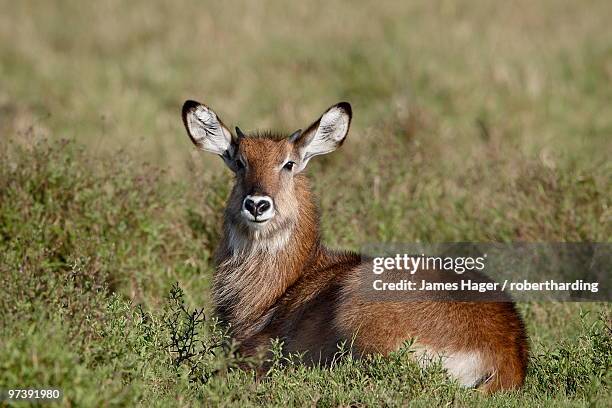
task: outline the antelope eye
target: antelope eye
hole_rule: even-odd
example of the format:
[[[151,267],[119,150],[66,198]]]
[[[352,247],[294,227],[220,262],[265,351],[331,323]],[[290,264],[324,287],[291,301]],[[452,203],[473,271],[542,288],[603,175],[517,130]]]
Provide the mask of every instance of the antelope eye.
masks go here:
[[[245,167],[245,165],[241,158],[238,158],[236,161],[236,165],[238,169],[244,169]]]
[[[295,164],[296,163],[292,161],[288,161],[288,162],[284,164],[283,168],[290,171],[292,170]]]

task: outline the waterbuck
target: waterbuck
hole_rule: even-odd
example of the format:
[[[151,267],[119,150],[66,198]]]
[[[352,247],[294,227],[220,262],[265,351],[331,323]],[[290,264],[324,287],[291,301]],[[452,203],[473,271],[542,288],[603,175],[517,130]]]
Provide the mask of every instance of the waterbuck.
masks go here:
[[[225,208],[223,237],[217,250],[213,292],[216,314],[229,326],[232,337],[240,343],[240,353],[249,356],[268,349],[272,339],[280,338],[287,353],[300,352],[313,364],[330,363],[341,341],[352,345],[352,352],[358,357],[374,353],[387,354],[401,347],[407,339],[415,338],[420,361],[438,357],[451,376],[467,387],[476,387],[486,392],[518,388],[524,383],[528,350],[524,326],[512,302],[440,302],[429,299],[417,302],[377,302],[360,297],[358,274],[372,270],[358,253],[333,251],[321,245],[318,213],[304,168],[314,156],[332,152],[343,143],[349,131],[352,114],[351,106],[346,101],[332,106],[305,130],[286,135],[263,133],[245,135],[238,127],[233,134],[209,107],[194,101],[186,101],[182,110],[183,122],[192,141],[199,149],[219,155],[235,175],[235,183]]]

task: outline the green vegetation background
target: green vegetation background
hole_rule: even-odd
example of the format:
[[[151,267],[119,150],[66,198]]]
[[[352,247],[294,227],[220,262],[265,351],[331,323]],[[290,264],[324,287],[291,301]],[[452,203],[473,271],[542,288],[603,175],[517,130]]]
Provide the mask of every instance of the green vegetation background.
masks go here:
[[[182,102],[189,97],[210,104],[227,123],[248,130],[271,127],[289,131],[306,126],[328,106],[342,99],[352,102],[355,118],[347,143],[335,154],[312,161],[309,171],[320,200],[325,241],[331,246],[355,249],[368,242],[539,241],[611,241],[612,154],[612,3],[606,1],[430,2],[236,2],[0,1],[0,387],[61,387],[66,394],[62,406],[190,406],[197,405],[350,406],[464,406],[476,404],[487,406],[610,406],[611,312],[609,304],[520,304],[531,337],[532,357],[527,384],[522,391],[487,398],[448,382],[438,366],[424,371],[411,362],[409,345],[388,360],[360,361],[339,358],[334,369],[308,369],[279,357],[267,378],[259,383],[234,367],[240,362],[210,314],[211,255],[220,235],[221,210],[232,179],[218,158],[193,151],[178,115]]]

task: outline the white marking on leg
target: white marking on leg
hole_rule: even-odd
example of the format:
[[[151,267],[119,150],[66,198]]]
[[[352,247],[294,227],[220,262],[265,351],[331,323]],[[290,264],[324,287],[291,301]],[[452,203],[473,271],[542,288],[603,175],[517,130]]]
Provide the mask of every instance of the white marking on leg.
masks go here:
[[[475,351],[455,352],[447,352],[447,353],[432,351],[424,347],[415,347],[415,356],[418,363],[422,368],[426,368],[430,365],[440,362],[443,367],[447,370],[449,376],[457,380],[462,386],[471,388],[477,386],[482,383],[484,379],[489,377],[493,374],[488,370],[482,359],[481,354]]]
[[[448,373],[454,378],[458,380],[461,385],[465,387],[475,387],[481,383],[484,378],[491,374],[487,372],[487,371],[480,353],[473,351],[467,352],[454,352],[442,358],[442,366],[447,369]]]

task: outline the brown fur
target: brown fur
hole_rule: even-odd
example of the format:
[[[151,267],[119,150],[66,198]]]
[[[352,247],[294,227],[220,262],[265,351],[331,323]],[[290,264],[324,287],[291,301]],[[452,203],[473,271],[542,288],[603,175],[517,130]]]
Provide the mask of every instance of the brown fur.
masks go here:
[[[353,345],[353,354],[358,357],[373,353],[387,354],[398,349],[407,339],[416,338],[418,346],[429,352],[445,354],[476,352],[486,370],[480,386],[486,392],[519,388],[523,384],[526,372],[528,349],[523,323],[512,302],[436,302],[427,300],[412,302],[373,302],[361,297],[358,285],[359,275],[370,266],[357,253],[329,251],[320,242],[318,213],[305,175],[278,171],[286,158],[297,156],[296,146],[286,139],[271,137],[245,137],[238,142],[236,155],[245,161],[246,169],[236,172],[236,182],[225,209],[224,236],[216,254],[216,270],[213,292],[218,316],[230,326],[231,334],[241,345],[240,351],[246,355],[254,355],[268,349],[273,338],[282,339],[286,352],[304,352],[311,363],[329,363],[337,351],[337,343],[345,341]],[[251,229],[240,216],[242,199],[247,194],[266,194],[273,198],[278,214],[262,229]]]

